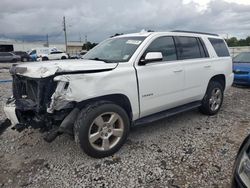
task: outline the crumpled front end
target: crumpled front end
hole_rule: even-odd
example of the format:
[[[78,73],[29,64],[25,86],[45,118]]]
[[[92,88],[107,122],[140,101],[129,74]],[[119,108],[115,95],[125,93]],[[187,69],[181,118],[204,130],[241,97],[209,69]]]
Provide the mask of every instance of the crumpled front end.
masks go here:
[[[30,127],[35,128],[39,128],[43,131],[49,131],[55,129],[57,129],[64,119],[72,110],[73,106],[68,105],[64,108],[59,110],[53,110],[53,112],[48,112],[49,106],[51,109],[51,100],[52,96],[55,92],[57,87],[57,82],[53,81],[53,77],[41,78],[31,78],[18,75],[13,75],[13,96],[7,102],[4,108],[7,117],[11,122],[13,126],[17,131],[21,131],[26,128]]]

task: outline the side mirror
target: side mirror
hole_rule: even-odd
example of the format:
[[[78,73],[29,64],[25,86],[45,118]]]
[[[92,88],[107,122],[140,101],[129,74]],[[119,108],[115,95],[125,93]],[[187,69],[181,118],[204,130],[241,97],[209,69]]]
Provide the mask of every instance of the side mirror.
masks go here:
[[[163,59],[162,53],[160,52],[148,52],[145,57],[145,59],[142,59],[140,62],[141,65],[144,65],[151,62],[158,61],[162,61]]]

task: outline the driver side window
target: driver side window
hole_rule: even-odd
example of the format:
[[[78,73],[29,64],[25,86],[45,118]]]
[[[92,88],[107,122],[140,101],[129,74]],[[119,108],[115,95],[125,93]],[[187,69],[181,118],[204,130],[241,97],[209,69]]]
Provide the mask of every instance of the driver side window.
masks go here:
[[[167,36],[169,37],[160,37],[156,39],[150,44],[145,52],[144,51],[143,57],[145,57],[148,52],[161,52],[163,57],[163,61],[168,61],[177,60],[177,58],[175,46],[174,42],[173,37]]]

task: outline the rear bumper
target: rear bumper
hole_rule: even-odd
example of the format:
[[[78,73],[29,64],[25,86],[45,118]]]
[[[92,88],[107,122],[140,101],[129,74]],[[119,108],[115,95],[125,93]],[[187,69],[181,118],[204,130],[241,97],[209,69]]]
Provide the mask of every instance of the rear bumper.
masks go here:
[[[234,84],[243,85],[250,86],[250,74],[235,74],[234,77]]]

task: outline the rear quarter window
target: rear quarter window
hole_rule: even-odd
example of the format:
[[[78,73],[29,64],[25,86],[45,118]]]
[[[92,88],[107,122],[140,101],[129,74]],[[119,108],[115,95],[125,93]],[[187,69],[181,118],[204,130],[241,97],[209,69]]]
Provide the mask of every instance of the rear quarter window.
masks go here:
[[[212,38],[208,38],[214,49],[218,57],[226,57],[230,56],[229,52],[225,43],[224,40],[220,39]]]

